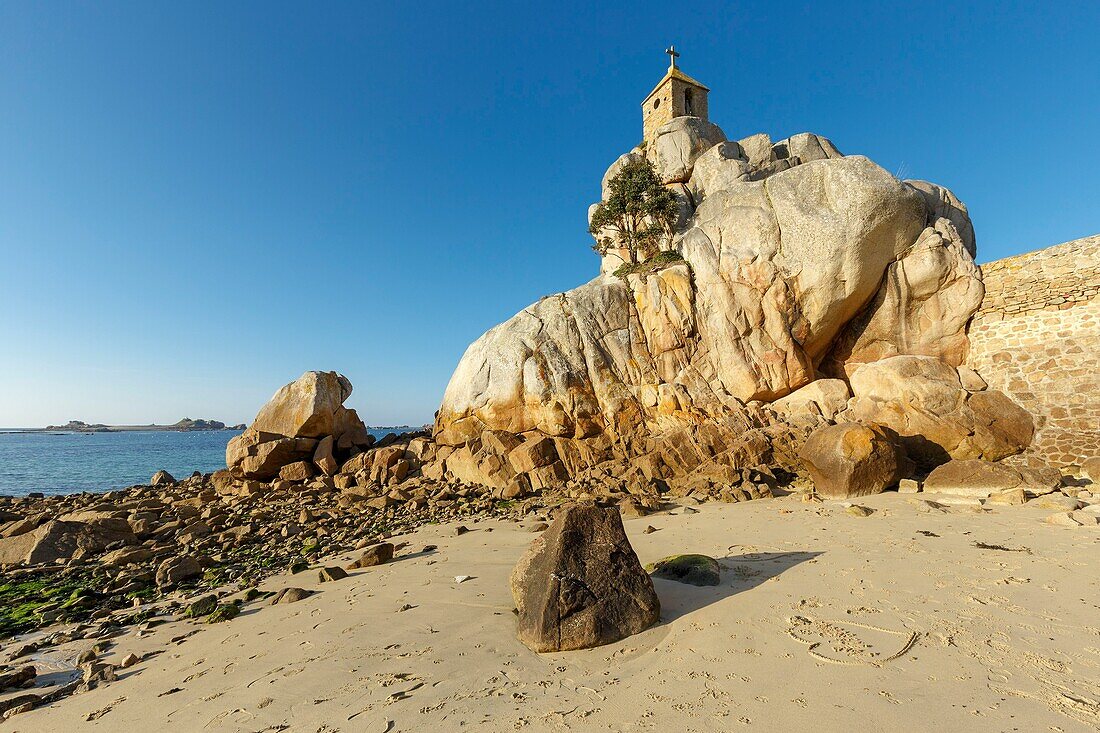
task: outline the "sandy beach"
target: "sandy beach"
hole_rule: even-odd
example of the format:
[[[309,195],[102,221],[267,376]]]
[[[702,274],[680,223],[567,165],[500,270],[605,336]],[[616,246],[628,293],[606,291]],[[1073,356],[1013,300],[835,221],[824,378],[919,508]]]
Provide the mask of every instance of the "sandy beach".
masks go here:
[[[516,640],[508,574],[533,537],[528,522],[483,521],[456,537],[454,525],[427,526],[395,540],[409,542],[394,561],[321,585],[314,571],[271,578],[261,587],[271,591],[291,584],[319,592],[290,606],[250,602],[238,619],[217,626],[175,620],[148,631],[128,630],[101,659],[117,662],[131,652],[145,657],[112,684],[15,717],[6,729],[28,733],[54,730],[311,731],[517,730],[702,731],[737,730],[1086,731],[1100,726],[1100,584],[1094,570],[1100,557],[1100,530],[1044,525],[1047,511],[1031,507],[929,510],[917,499],[892,492],[860,500],[875,513],[853,517],[842,503],[804,503],[798,495],[736,504],[712,504],[626,521],[627,532],[643,564],[679,552],[700,552],[720,559],[723,582],[709,589],[655,579],[662,606],[661,624],[615,644],[578,652],[536,655]],[[36,659],[62,670],[92,642],[73,642]],[[321,564],[346,564],[351,554]]]

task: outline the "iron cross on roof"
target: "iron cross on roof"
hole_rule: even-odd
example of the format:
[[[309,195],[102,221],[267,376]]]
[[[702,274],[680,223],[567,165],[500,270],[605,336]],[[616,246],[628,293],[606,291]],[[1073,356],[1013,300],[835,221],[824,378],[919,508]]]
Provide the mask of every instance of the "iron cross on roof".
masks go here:
[[[676,59],[680,56],[680,53],[675,50],[675,46],[673,44],[664,52],[670,56],[670,69],[677,67]]]

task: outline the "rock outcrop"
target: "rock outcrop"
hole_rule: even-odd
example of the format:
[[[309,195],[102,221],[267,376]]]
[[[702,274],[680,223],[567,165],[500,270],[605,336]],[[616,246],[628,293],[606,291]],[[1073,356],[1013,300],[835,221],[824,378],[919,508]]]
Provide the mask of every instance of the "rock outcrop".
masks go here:
[[[642,567],[625,534],[619,513],[616,509],[584,505],[567,506],[523,555],[511,574],[510,584],[518,615],[517,633],[520,640],[535,652],[553,652],[589,648],[613,642],[644,630],[659,620],[660,605],[651,580]]]
[[[496,488],[527,482],[533,488],[585,477],[604,463],[646,458],[646,478],[676,483],[704,473],[712,485],[733,471],[767,465],[799,471],[798,453],[812,429],[843,419],[885,426],[908,439],[915,438],[906,418],[890,417],[857,392],[858,411],[846,410],[847,384],[861,367],[899,356],[922,355],[949,368],[961,365],[967,354],[966,325],[982,299],[981,275],[973,260],[974,236],[965,206],[947,189],[921,181],[901,182],[864,156],[843,156],[829,140],[805,132],[774,144],[766,134],[729,142],[718,127],[693,118],[677,118],[660,129],[654,141],[619,158],[604,176],[603,189],[625,163],[645,155],[685,209],[661,257],[636,268],[619,268],[627,257],[613,248],[604,256],[600,276],[572,290],[543,298],[483,335],[468,348],[449,382],[433,432],[445,461],[439,474]],[[1001,458],[1019,451],[1031,436],[1026,417],[999,393],[970,394],[955,375],[958,405],[923,421],[938,433],[928,463],[955,457]],[[551,439],[557,458],[530,470],[511,464],[504,443],[548,444]]]
[[[343,403],[352,394],[352,385],[346,377],[335,372],[308,371],[295,381],[280,388],[257,415],[251,426],[256,431],[281,435],[290,438],[319,438],[333,434],[345,423]]]

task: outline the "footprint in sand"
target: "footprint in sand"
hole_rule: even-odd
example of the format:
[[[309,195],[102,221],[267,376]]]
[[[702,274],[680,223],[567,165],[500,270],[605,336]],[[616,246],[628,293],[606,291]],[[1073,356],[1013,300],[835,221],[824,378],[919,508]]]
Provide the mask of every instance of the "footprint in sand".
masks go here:
[[[834,664],[853,666],[869,666],[880,667],[902,656],[916,644],[920,634],[905,629],[896,630],[850,620],[835,621],[802,615],[790,617],[787,633],[798,642],[808,645],[808,653],[814,658]]]

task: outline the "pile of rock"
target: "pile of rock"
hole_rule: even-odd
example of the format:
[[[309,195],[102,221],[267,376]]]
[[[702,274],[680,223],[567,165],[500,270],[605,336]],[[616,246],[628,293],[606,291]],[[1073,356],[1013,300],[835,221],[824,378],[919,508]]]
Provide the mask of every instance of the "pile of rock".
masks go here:
[[[249,585],[304,560],[351,549],[427,522],[507,512],[511,507],[496,508],[490,495],[470,487],[448,485],[419,477],[406,479],[400,488],[368,483],[340,490],[335,477],[319,474],[304,480],[278,479],[269,482],[235,477],[227,470],[211,475],[197,474],[181,481],[95,494],[38,497],[0,497],[0,568],[11,585],[7,600],[23,610],[16,616],[0,615],[0,636],[55,622],[75,622],[108,612],[133,612],[134,599],[155,599],[183,586]],[[364,455],[406,454],[417,439],[405,435]]]
[[[370,447],[375,442],[355,411],[342,406],[352,392],[352,385],[344,376],[333,372],[309,371],[293,382],[281,388],[261,410],[249,428],[229,442],[226,452],[227,466],[234,475],[250,479],[269,480],[280,477],[290,480],[305,480],[317,473],[328,475],[336,473],[341,461]]]

